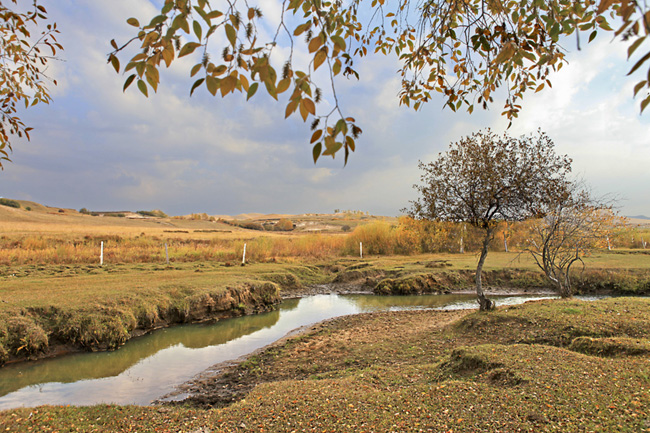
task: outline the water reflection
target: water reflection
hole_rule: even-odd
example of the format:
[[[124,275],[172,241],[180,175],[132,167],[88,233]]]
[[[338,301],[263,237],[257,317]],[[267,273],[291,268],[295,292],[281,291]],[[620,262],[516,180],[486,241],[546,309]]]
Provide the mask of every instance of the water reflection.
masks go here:
[[[154,332],[149,335],[129,341],[127,346],[117,351],[90,353],[77,353],[52,359],[20,364],[8,365],[0,370],[0,396],[36,383],[59,382],[64,383],[117,376],[136,365],[141,361],[167,349],[173,349],[180,346],[190,349],[198,349],[208,346],[220,345],[240,337],[274,325],[280,317],[280,311],[274,311],[264,314],[242,317],[235,320],[225,320],[209,325],[187,325],[164,329]],[[296,308],[297,302],[282,307]]]
[[[100,403],[135,404],[147,404],[154,399],[170,392],[177,386],[214,364],[243,356],[280,338],[293,329],[338,316],[375,311],[435,308],[476,308],[475,295],[386,296],[358,295],[318,295],[311,297],[284,301],[276,311],[253,316],[246,316],[225,320],[209,325],[188,325],[165,329],[130,341],[117,351],[111,352],[73,354],[53,359],[6,366],[0,370],[0,409],[47,404],[65,404],[84,405]],[[532,297],[510,297],[507,302],[519,303]]]

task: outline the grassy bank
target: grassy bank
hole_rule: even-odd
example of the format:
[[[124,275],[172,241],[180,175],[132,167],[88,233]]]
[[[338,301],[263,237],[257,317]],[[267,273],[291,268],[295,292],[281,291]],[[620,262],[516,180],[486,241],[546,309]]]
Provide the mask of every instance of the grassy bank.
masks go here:
[[[650,432],[650,299],[617,298],[588,303],[579,301],[545,301],[500,309],[487,315],[474,312],[419,312],[377,313],[336,319],[322,324],[270,348],[212,380],[216,391],[222,385],[253,384],[234,397],[235,403],[222,402],[218,393],[207,392],[194,401],[202,406],[160,407],[107,406],[19,409],[0,413],[0,423],[9,431],[181,431],[185,432],[282,431],[333,431],[536,432]],[[226,407],[207,410],[207,403]]]
[[[196,322],[268,310],[282,298],[309,292],[305,289],[312,284],[333,283],[339,288],[360,288],[380,294],[402,294],[447,293],[472,290],[476,257],[472,255],[439,255],[381,256],[363,260],[348,258],[320,262],[256,263],[241,267],[217,262],[175,263],[171,266],[141,263],[117,265],[32,265],[0,267],[0,362],[48,356],[64,350],[103,350],[117,348],[130,338],[152,329],[180,323]],[[574,278],[581,293],[644,294],[650,293],[650,269],[641,267],[636,255],[613,254],[591,257],[589,270]],[[485,268],[484,282],[488,291],[513,290],[520,292],[532,292],[549,289],[548,283],[527,257],[498,252],[490,255]],[[621,267],[617,268],[594,268],[598,264]]]
[[[35,358],[50,355],[61,350],[103,350],[117,348],[130,338],[152,329],[180,323],[191,323],[265,311],[280,301],[280,289],[290,290],[305,284],[323,281],[323,274],[315,267],[296,265],[277,265],[261,264],[244,268],[205,264],[162,266],[141,264],[132,266],[43,266],[19,270],[0,279],[0,362],[16,359]]]

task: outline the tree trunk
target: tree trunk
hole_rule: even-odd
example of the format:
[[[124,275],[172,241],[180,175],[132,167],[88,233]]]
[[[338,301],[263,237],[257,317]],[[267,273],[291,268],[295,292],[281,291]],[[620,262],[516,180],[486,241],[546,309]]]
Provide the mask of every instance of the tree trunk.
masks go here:
[[[475,279],[477,296],[480,307],[480,311],[489,311],[495,308],[494,302],[487,298],[484,294],[482,287],[482,270],[486,257],[487,257],[489,245],[492,240],[494,234],[494,230],[488,227],[486,230],[486,234],[483,243],[481,253],[477,267]]]

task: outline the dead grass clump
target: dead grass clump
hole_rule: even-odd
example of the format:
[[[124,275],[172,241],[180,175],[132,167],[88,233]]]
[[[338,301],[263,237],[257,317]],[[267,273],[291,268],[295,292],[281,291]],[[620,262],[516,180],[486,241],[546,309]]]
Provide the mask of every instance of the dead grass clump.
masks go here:
[[[421,274],[394,279],[388,278],[379,282],[374,290],[374,294],[389,295],[418,295],[428,293],[441,293],[447,290],[446,285],[442,283],[434,274]]]
[[[25,354],[29,357],[36,355],[48,349],[48,336],[42,328],[30,318],[26,316],[14,316],[7,319],[6,329],[5,344],[6,348],[5,352],[8,352],[13,355],[24,356]]]
[[[115,349],[121,346],[130,338],[130,334],[136,327],[138,322],[132,312],[106,307],[99,306],[91,311],[83,310],[76,310],[56,317],[57,321],[52,334],[59,340],[80,347],[90,350],[98,350]]]

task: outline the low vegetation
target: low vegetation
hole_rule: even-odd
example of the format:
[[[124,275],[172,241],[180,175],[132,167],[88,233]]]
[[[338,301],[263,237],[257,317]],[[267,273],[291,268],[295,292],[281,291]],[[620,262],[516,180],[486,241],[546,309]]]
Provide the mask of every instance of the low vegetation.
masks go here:
[[[189,405],[160,407],[108,406],[17,409],[0,413],[0,422],[10,431],[52,430],[57,431],[188,431],[202,432],[265,431],[383,431],[488,432],[509,431],[562,432],[650,432],[650,357],[647,350],[650,332],[650,301],[646,299],[615,298],[592,302],[570,300],[538,302],[500,309],[487,315],[474,312],[391,312],[339,318],[316,326],[253,357],[211,380],[215,390],[247,383],[252,384],[228,395],[206,392],[189,400]]]
[[[21,206],[19,202],[14,200],[4,198],[0,198],[0,205],[15,208],[20,208]]]
[[[185,405],[170,407],[47,407],[0,412],[0,424],[8,431],[287,431],[578,431],[650,431],[648,407],[650,382],[648,299],[615,299],[590,303],[576,301],[540,302],[479,315],[465,312],[422,312],[382,313],[332,320],[253,357],[212,381],[238,391],[213,396],[205,389]],[[343,219],[335,221],[341,231],[331,234],[304,233],[304,221],[291,220],[292,232],[251,231],[203,218],[171,219],[102,218],[28,203],[35,211],[6,208],[0,227],[0,360],[35,358],[54,353],[64,344],[82,351],[117,348],[129,338],[156,327],[214,319],[268,309],[283,296],[301,294],[308,285],[332,282],[343,287],[361,287],[379,294],[441,293],[471,289],[481,237],[470,228],[451,223],[421,223],[404,217],[396,222]],[[607,239],[617,248],[602,248],[585,259],[587,270],[575,269],[574,281],[580,293],[650,294],[650,261],[639,240],[649,238],[648,230],[631,226]],[[483,271],[486,289],[540,290],[549,285],[528,255],[518,253],[526,238],[527,222],[500,227]],[[104,266],[98,265],[99,243],[104,242]],[[244,243],[246,247],[246,266],[241,266]],[[164,244],[168,246],[170,265],[166,264]],[[364,259],[359,258],[359,243],[363,245]],[[458,254],[461,238],[466,254]]]

